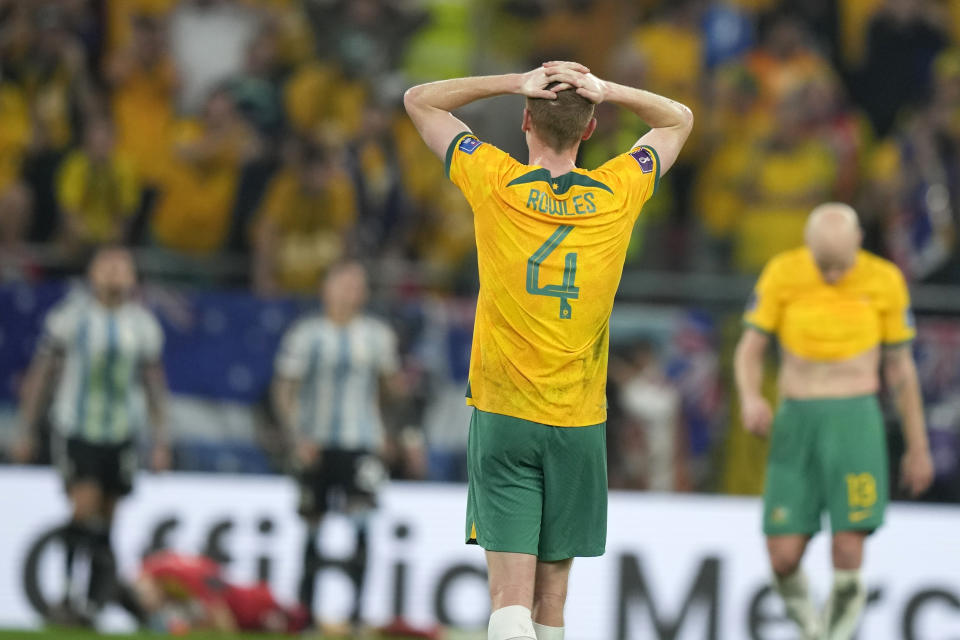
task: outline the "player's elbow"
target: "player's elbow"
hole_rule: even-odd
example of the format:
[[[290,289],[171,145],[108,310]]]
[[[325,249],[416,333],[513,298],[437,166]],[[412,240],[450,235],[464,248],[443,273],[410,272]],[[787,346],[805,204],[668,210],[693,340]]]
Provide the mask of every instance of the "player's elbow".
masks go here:
[[[678,103],[680,122],[679,127],[686,132],[687,137],[693,129],[695,121],[694,115],[691,109],[685,105]]]
[[[735,375],[739,378],[758,368],[762,368],[766,343],[762,337],[758,338],[753,332],[748,330],[741,338],[736,347],[734,353],[734,365]]]
[[[422,85],[417,85],[406,90],[403,97],[404,106],[408,114],[421,105]]]

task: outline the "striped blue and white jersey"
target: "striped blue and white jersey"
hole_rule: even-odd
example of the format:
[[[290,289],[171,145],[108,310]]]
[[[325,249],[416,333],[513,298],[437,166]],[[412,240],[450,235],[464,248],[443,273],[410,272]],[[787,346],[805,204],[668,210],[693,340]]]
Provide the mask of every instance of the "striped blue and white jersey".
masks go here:
[[[155,316],[140,304],[129,302],[113,309],[102,306],[89,292],[74,292],[52,309],[46,317],[40,349],[63,356],[63,364],[55,396],[52,416],[54,428],[63,436],[79,438],[92,443],[111,444],[131,439],[146,425],[146,409],[142,383],[142,365],[160,361],[163,344],[162,330]]]
[[[358,316],[345,325],[338,325],[317,314],[298,321],[285,335],[276,359],[276,373],[280,378],[300,381],[300,393],[295,422],[301,434],[328,448],[356,450],[376,450],[384,441],[384,429],[380,411],[379,384],[381,377],[396,372],[399,366],[396,335],[386,323],[367,316]]]

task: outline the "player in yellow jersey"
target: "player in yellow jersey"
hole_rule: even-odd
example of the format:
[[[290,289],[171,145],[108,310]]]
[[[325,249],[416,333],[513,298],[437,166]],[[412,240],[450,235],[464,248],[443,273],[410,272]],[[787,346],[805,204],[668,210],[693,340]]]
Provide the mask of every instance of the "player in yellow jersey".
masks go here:
[[[465,537],[486,549],[492,609],[487,638],[491,640],[528,639],[553,640],[563,637],[563,609],[572,557],[601,555],[605,549],[607,492],[605,439],[608,324],[633,225],[661,176],[671,167],[693,126],[693,116],[685,106],[647,92],[598,79],[576,62],[551,62],[526,73],[448,80],[413,87],[404,95],[407,111],[427,145],[444,160],[448,176],[464,193],[474,212],[480,284],[467,396],[474,409],[468,444],[469,491]],[[477,137],[451,111],[477,100],[503,94],[526,95],[522,126],[530,154],[526,165]],[[653,128],[631,148],[592,172],[575,167],[578,145],[595,130],[594,106],[606,100],[633,112]]]
[[[735,354],[735,370],[744,427],[760,436],[772,435],[764,492],[764,529],[777,592],[783,597],[788,615],[800,625],[806,639],[846,640],[852,637],[867,596],[860,574],[865,537],[882,524],[888,496],[887,454],[882,418],[876,398],[881,365],[899,413],[907,448],[901,464],[903,482],[913,495],[923,492],[932,481],[933,469],[926,435],[920,391],[910,344],[915,334],[905,281],[895,265],[860,249],[861,231],[853,208],[830,202],[814,209],[806,223],[806,246],[777,255],[765,267],[746,311],[745,328]],[[823,618],[816,614],[800,564],[807,542],[820,528],[822,511],[829,512],[833,534],[832,551],[834,583]],[[778,380],[780,400],[775,418],[761,392],[764,352],[773,335],[780,341],[781,360]]]

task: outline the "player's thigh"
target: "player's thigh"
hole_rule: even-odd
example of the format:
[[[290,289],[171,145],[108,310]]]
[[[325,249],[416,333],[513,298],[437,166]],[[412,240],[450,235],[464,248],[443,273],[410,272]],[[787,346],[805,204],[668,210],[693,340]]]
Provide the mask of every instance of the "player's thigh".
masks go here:
[[[538,557],[544,561],[555,561],[575,557],[602,555],[605,549],[607,518],[607,480],[605,424],[582,427],[548,427],[549,442],[544,454],[544,476],[545,496]]]
[[[773,425],[764,486],[763,502],[764,506],[763,531],[768,536],[811,535],[820,529],[821,514],[825,504],[823,490],[819,480],[816,444],[816,429],[815,418],[805,401],[783,400],[778,408]]]
[[[73,507],[75,519],[83,520],[98,516],[101,510],[104,494],[100,478],[102,462],[102,457],[98,447],[79,439],[57,438],[54,442],[54,457],[62,476],[67,493]]]
[[[341,480],[343,490],[346,500],[346,507],[349,512],[354,513],[368,512],[376,508],[378,495],[388,479],[388,474],[386,468],[380,458],[370,451],[361,450],[350,452],[345,464],[346,468]]]
[[[138,466],[138,456],[135,444],[131,440],[119,443],[103,446],[100,451],[100,472],[99,479],[105,494],[114,498],[114,499],[128,495],[132,490],[134,477]]]
[[[544,491],[541,455],[549,427],[524,420],[475,410],[471,422],[468,444],[468,495],[466,535],[467,542],[475,542],[488,551],[522,553],[536,555],[538,551]]]
[[[828,486],[828,505],[833,531],[871,531],[882,525],[889,497],[888,460],[882,414],[875,396],[864,396],[854,398],[830,400],[824,410],[830,413],[820,438],[821,456],[824,464],[822,481]]]

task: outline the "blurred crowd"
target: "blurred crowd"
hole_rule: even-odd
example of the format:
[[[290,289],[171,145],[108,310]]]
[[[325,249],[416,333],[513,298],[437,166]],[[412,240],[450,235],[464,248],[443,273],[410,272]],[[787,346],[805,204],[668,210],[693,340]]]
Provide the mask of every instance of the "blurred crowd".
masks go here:
[[[119,242],[155,249],[162,264],[185,271],[194,283],[213,284],[206,261],[240,256],[240,279],[262,294],[307,293],[327,266],[344,254],[410,262],[437,276],[444,288],[474,281],[470,210],[412,129],[399,104],[403,89],[414,82],[471,73],[522,70],[548,58],[578,58],[598,75],[665,94],[691,106],[697,117],[696,133],[636,232],[630,262],[650,268],[756,271],[771,254],[798,243],[803,217],[815,203],[834,198],[856,204],[868,231],[868,247],[896,259],[915,280],[960,280],[956,230],[960,208],[960,2],[943,0],[728,1],[502,0],[491,2],[359,0],[1,0],[0,5],[0,234],[3,279],[34,278],[53,267],[70,271],[100,242]],[[599,130],[583,149],[582,166],[593,167],[628,148],[644,129],[637,119],[606,105],[599,109]],[[519,102],[474,114],[480,134],[516,153]]]
[[[813,206],[830,198],[852,203],[861,214],[868,248],[897,261],[913,282],[960,283],[960,0],[462,0],[0,0],[0,283],[37,281],[79,271],[97,245],[121,242],[150,257],[150,280],[175,279],[200,288],[240,284],[261,297],[310,295],[329,266],[349,255],[380,265],[411,265],[439,291],[471,294],[477,285],[471,210],[401,111],[402,90],[417,82],[461,75],[521,71],[551,59],[577,59],[601,77],[652,90],[690,105],[697,119],[695,133],[635,229],[629,267],[755,274],[771,254],[799,244],[804,219]],[[655,345],[629,343],[611,358],[611,480],[614,486],[668,490],[717,486],[699,465],[716,442],[691,428],[690,396]],[[444,427],[462,412],[462,380],[446,371],[420,421],[433,447],[408,463],[412,477],[440,467],[440,478],[462,475],[462,442]],[[598,130],[582,149],[581,166],[592,168],[628,148],[644,131],[643,123],[609,105],[600,105]],[[493,100],[465,117],[480,135],[514,154],[522,154],[519,99]],[[442,312],[462,317],[466,333],[473,310],[454,304]],[[721,401],[711,396],[714,420],[725,420]],[[400,442],[417,450],[415,436]]]

